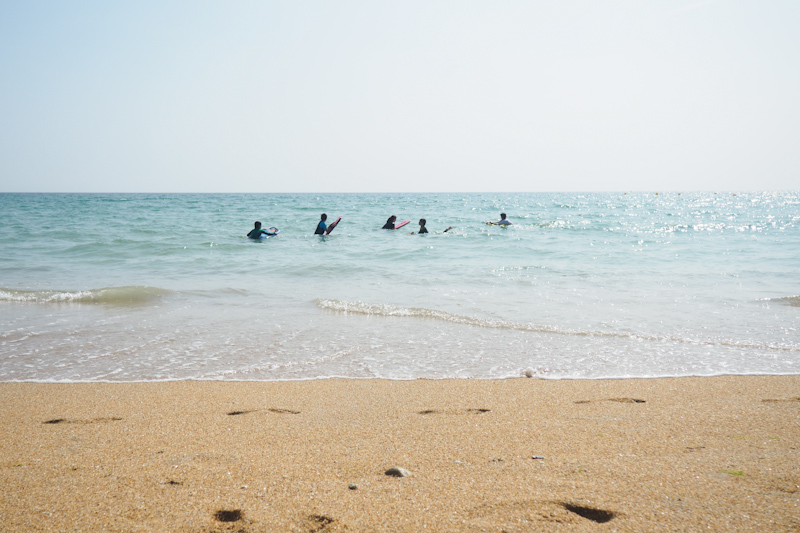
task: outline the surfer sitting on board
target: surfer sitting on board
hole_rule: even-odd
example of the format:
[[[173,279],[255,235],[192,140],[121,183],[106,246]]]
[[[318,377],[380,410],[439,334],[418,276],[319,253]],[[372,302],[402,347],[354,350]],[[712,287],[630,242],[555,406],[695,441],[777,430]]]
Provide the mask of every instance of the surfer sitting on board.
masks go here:
[[[324,212],[321,216],[321,219],[314,233],[316,235],[324,235],[327,228],[326,219],[327,221],[327,216]]]
[[[395,224],[397,217],[393,215],[388,218],[386,224],[380,229],[386,229],[393,230],[397,228],[395,228]]]
[[[246,236],[252,239],[260,239],[262,234],[271,235],[268,231],[261,229],[262,223],[256,220],[254,229],[249,232]]]
[[[501,220],[497,222],[492,222],[494,221],[487,222],[487,224],[492,225],[499,225],[503,226],[512,225],[512,224],[506,217],[506,213],[502,213],[500,214]]]

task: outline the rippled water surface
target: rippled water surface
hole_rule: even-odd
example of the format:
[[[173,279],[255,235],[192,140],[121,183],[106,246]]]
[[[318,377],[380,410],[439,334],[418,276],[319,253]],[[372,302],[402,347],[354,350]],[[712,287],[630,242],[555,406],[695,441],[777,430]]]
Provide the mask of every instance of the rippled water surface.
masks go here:
[[[72,195],[0,194],[0,380],[55,381],[202,379],[283,380],[340,376],[400,379],[458,377],[495,378],[529,375],[550,378],[636,377],[762,373],[795,374],[800,371],[800,199],[799,193],[727,193],[481,194]],[[281,230],[277,237],[256,241],[245,238],[255,219]],[[321,212],[343,220],[330,236],[312,234]],[[398,231],[380,230],[389,215],[413,222]],[[485,225],[505,211],[514,225],[507,228]],[[430,235],[409,235],[424,216]]]

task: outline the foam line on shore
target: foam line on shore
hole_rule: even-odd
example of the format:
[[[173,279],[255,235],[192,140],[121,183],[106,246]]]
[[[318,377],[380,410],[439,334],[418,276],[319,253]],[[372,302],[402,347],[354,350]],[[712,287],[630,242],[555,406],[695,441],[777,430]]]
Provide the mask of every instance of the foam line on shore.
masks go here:
[[[606,337],[634,339],[655,342],[671,342],[691,344],[792,352],[799,352],[800,349],[772,344],[745,343],[729,340],[701,340],[667,336],[647,335],[622,332],[610,332],[594,330],[579,330],[528,323],[527,324],[497,319],[481,318],[455,314],[440,310],[412,307],[403,307],[386,304],[372,304],[360,301],[350,301],[330,299],[316,299],[315,303],[319,308],[337,313],[388,317],[417,318],[439,320],[451,323],[493,329],[506,329],[530,332],[589,337]]]

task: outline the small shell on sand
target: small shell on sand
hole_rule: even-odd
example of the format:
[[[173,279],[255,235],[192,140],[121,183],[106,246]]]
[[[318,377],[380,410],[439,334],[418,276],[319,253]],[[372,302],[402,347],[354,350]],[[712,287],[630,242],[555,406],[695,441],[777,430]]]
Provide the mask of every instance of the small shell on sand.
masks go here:
[[[412,474],[411,472],[403,468],[399,467],[393,467],[385,471],[385,475],[396,477],[406,477]]]

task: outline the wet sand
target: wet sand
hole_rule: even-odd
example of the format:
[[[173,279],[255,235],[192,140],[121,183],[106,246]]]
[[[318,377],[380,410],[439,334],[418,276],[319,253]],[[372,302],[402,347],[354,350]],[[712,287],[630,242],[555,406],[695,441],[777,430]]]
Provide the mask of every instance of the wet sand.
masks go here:
[[[0,383],[0,531],[508,531],[701,531],[800,531],[800,375],[663,379],[552,381],[534,379],[413,381],[333,380],[298,382],[184,382],[117,384],[36,384]],[[395,465],[411,471],[409,477],[390,477],[384,472]]]

